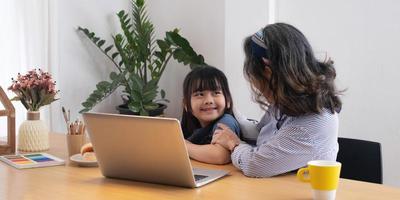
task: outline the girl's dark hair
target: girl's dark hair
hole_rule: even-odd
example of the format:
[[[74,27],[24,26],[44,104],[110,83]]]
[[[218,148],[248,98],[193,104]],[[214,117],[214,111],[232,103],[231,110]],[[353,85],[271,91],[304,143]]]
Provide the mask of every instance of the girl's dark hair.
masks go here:
[[[231,95],[229,88],[227,79],[223,72],[216,68],[211,66],[201,66],[193,69],[185,78],[183,85],[183,112],[182,116],[181,125],[185,138],[187,138],[193,134],[193,131],[197,129],[202,128],[197,118],[192,115],[191,100],[191,94],[197,91],[212,90],[210,91],[221,90],[225,98],[225,113],[233,115],[233,103]],[[205,128],[205,132],[210,132],[214,124],[215,123],[211,123]]]
[[[264,57],[270,61],[268,65],[272,72],[270,79],[265,77],[265,69],[266,65],[262,59],[253,53],[251,36],[247,37],[244,42],[244,49],[246,57],[243,70],[246,77],[251,83],[255,100],[263,107],[268,107],[269,105],[264,96],[264,91],[271,91],[274,106],[283,114],[290,116],[297,116],[312,113],[320,113],[324,107],[328,109],[333,113],[340,112],[342,103],[339,97],[340,92],[336,90],[334,82],[336,73],[331,60],[320,62],[315,57],[312,48],[304,35],[297,29],[291,25],[283,23],[276,23],[266,26],[263,30],[264,42],[267,47],[266,55]],[[256,84],[260,87],[257,89],[254,84]]]

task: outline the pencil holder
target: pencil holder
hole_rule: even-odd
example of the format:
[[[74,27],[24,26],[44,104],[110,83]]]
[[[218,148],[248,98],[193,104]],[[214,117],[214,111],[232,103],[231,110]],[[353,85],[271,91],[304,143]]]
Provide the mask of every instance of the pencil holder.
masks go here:
[[[80,153],[81,146],[82,147],[85,143],[85,138],[84,134],[76,135],[67,134],[67,140],[68,154],[70,158],[73,155]]]

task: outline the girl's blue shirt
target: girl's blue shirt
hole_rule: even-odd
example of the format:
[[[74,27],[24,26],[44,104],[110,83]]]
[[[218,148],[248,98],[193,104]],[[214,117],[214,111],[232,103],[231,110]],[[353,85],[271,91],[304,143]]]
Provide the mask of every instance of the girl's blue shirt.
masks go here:
[[[230,128],[230,129],[240,137],[240,129],[239,125],[237,121],[232,115],[228,114],[224,114],[224,115],[215,121],[212,125],[205,127],[197,129],[193,132],[193,134],[187,139],[192,143],[201,145],[202,144],[210,144],[212,139],[212,137],[215,131],[218,127],[218,123],[220,123],[224,124]]]

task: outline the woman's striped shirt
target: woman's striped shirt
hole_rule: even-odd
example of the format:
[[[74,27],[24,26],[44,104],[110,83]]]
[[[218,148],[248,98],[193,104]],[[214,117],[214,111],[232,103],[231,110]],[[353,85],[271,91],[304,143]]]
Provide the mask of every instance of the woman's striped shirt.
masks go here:
[[[332,114],[329,110],[325,109],[319,114],[310,114],[297,117],[283,116],[278,119],[275,116],[274,109],[269,109],[265,114],[257,126],[260,132],[258,137],[256,147],[245,143],[238,145],[234,150],[231,156],[233,164],[247,176],[254,177],[270,177],[295,170],[306,165],[308,161],[315,160],[336,160],[338,149],[337,136],[338,138],[338,113]]]

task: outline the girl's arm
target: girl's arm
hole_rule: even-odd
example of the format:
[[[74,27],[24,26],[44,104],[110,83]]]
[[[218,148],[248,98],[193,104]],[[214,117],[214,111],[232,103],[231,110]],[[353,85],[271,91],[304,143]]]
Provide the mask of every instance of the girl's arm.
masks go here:
[[[211,164],[225,164],[230,163],[231,159],[231,156],[229,151],[220,145],[218,144],[212,144],[200,145],[194,144],[186,140],[185,140],[188,151],[190,158],[191,158],[198,161]]]

